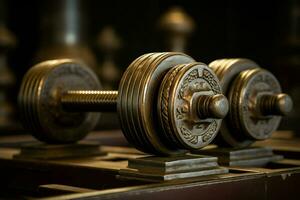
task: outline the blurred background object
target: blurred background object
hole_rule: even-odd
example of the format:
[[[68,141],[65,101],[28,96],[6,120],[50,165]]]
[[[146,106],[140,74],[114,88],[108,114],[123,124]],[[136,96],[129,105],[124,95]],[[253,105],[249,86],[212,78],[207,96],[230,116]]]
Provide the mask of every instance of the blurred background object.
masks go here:
[[[163,15],[159,21],[159,26],[161,30],[165,32],[165,36],[164,39],[166,42],[168,46],[167,50],[177,52],[184,52],[186,51],[187,41],[188,38],[195,28],[195,23],[193,19],[180,7],[176,6],[178,7],[172,7],[165,13]]]
[[[284,14],[282,17],[280,22],[282,26],[282,34],[279,41],[278,58],[277,58],[274,69],[278,75],[282,83],[284,88],[292,97],[294,101],[294,108],[288,116],[282,123],[282,129],[288,129],[292,127],[296,133],[300,134],[300,128],[299,124],[300,118],[300,83],[299,79],[300,67],[300,1],[296,0],[288,0],[284,9]]]
[[[80,0],[61,0],[57,1],[49,0],[44,0],[39,3],[40,8],[39,12],[40,28],[38,44],[39,47],[36,54],[35,63],[46,60],[60,58],[73,58],[78,59],[84,62],[90,67],[95,68],[96,66],[96,62],[94,54],[90,49],[90,47],[87,41],[88,34],[88,30],[86,26],[87,13],[84,1]]]
[[[11,91],[15,85],[16,80],[14,75],[7,61],[8,53],[15,47],[16,43],[16,39],[13,33],[7,28],[6,23],[6,2],[2,0],[0,2],[0,128],[1,132],[6,131],[12,131],[17,125],[15,113],[17,109],[13,103],[11,95],[12,95]]]
[[[104,26],[97,36],[96,44],[98,48],[99,52],[98,57],[99,63],[96,72],[100,80],[104,90],[118,90],[119,82],[121,78],[121,69],[117,65],[115,61],[117,53],[121,46],[121,40],[115,29],[111,26]],[[97,129],[101,130],[102,129],[117,129],[120,127],[117,113],[113,112],[114,113],[104,112],[101,117],[98,124]]]
[[[115,60],[114,62],[116,52],[120,49],[121,45],[121,40],[114,29],[109,26],[105,26],[101,31],[98,36],[97,41],[98,46],[101,51],[100,51],[102,59],[101,60],[98,69],[97,68],[97,73],[105,90],[113,90],[118,88],[119,81],[121,77],[121,75],[120,68],[116,66]]]
[[[18,39],[18,45],[9,60],[8,64],[15,73],[17,80],[16,86],[20,85],[21,78],[30,66],[40,60],[67,56],[80,58],[91,66],[101,66],[106,59],[107,54],[111,54],[110,62],[116,66],[112,74],[117,74],[119,69],[121,74],[134,58],[147,52],[156,52],[166,50],[165,44],[171,41],[171,36],[165,36],[168,32],[163,33],[162,29],[158,30],[157,25],[169,12],[182,17],[189,16],[183,33],[188,33],[185,42],[180,42],[179,52],[188,50],[188,54],[201,62],[208,63],[216,59],[231,57],[245,57],[256,61],[259,65],[275,74],[283,85],[283,90],[291,93],[295,108],[290,117],[282,123],[281,129],[292,129],[300,133],[298,123],[300,119],[299,98],[300,81],[298,76],[300,70],[299,29],[299,0],[278,1],[268,0],[263,1],[255,0],[240,1],[236,0],[212,1],[155,0],[146,2],[117,0],[103,1],[92,0],[88,1],[78,0],[29,0],[25,1],[7,0],[7,14],[6,27],[14,33]],[[122,48],[115,57],[119,45],[117,45],[107,51],[103,49],[99,54],[99,45],[96,41],[99,36],[99,30],[104,30],[107,25],[111,26],[122,40]],[[15,89],[13,98],[19,90]],[[174,50],[175,46],[167,48]],[[105,77],[101,80],[105,83]],[[166,23],[163,27],[167,28]]]

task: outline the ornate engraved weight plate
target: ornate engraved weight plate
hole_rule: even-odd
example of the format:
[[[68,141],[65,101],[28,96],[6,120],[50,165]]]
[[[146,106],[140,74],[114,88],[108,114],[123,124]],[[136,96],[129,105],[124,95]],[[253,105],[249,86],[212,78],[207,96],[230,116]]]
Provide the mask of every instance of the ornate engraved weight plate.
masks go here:
[[[158,105],[158,112],[160,115],[160,121],[164,130],[165,137],[171,137],[172,141],[180,147],[190,149],[199,149],[210,143],[216,135],[220,127],[222,120],[209,116],[205,116],[200,114],[198,109],[205,109],[205,107],[209,107],[209,101],[200,105],[198,105],[200,101],[198,100],[202,97],[208,98],[221,93],[221,88],[215,74],[204,63],[192,63],[190,64],[185,64],[179,65],[169,71],[165,77],[160,89],[159,97],[160,101]],[[227,112],[227,108],[224,109],[225,104],[221,101],[222,103],[216,106],[222,110],[224,116]]]
[[[270,137],[273,131],[277,129],[282,115],[287,114],[292,108],[292,99],[286,94],[281,93],[280,85],[276,78],[269,72],[261,68],[251,60],[239,58],[237,59],[223,59],[217,60],[209,64],[220,80],[224,92],[228,98],[230,103],[229,113],[222,124],[219,134],[216,141],[219,146],[230,146],[240,148],[246,147],[252,144],[256,140],[262,140]]]
[[[240,73],[233,83],[228,98],[232,105],[231,110],[231,114],[229,115],[232,128],[237,131],[245,133],[250,139],[255,140],[261,140],[269,138],[273,131],[274,131],[278,128],[280,121],[282,117],[273,115],[262,115],[260,108],[260,103],[259,98],[265,95],[272,95],[281,93],[281,88],[279,83],[275,77],[269,72],[260,68],[255,68],[257,69],[247,70]]]
[[[170,53],[161,53],[149,54],[136,59],[128,68],[125,72],[120,84],[119,90],[118,107],[118,112],[120,116],[121,125],[125,136],[130,140],[134,140],[137,144],[136,147],[145,152],[154,154],[165,155],[179,154],[183,152],[182,149],[174,148],[165,141],[161,136],[161,132],[157,118],[157,113],[155,109],[158,101],[158,90],[164,76],[171,68],[179,64],[194,62],[193,58],[181,53]]]

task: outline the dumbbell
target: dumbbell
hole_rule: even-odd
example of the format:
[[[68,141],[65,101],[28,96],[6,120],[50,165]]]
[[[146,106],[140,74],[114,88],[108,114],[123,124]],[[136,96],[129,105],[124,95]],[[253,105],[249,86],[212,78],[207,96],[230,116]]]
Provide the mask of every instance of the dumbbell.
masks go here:
[[[101,86],[95,74],[83,64],[75,60],[67,59],[44,61],[31,68],[26,74],[23,79],[18,99],[20,110],[24,124],[31,130],[36,138],[47,143],[71,143],[80,140],[92,130],[99,119],[99,112],[117,110],[122,130],[129,143],[138,149],[144,152],[159,155],[170,155],[183,153],[188,150],[202,148],[211,142],[215,137],[228,110],[228,102],[222,91],[217,77],[212,70],[202,63],[196,62],[190,57],[181,53],[170,53],[152,53],[143,55],[133,61],[123,74],[118,91],[100,91]]]
[[[221,126],[220,132],[216,139],[216,143],[220,146],[230,146],[240,148],[247,147],[257,140],[263,140],[269,138],[278,127],[282,117],[288,113],[293,108],[293,102],[289,95],[282,93],[280,84],[274,75],[268,71],[259,67],[256,63],[248,59],[239,58],[235,59],[221,59],[211,62],[209,65],[217,75],[219,79],[224,93],[228,99],[229,103],[229,111]]]

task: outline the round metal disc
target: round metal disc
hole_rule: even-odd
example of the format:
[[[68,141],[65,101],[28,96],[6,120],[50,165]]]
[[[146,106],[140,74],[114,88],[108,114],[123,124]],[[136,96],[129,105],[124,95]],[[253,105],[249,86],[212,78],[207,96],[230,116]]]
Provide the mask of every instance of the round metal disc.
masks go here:
[[[157,99],[158,95],[159,87],[162,81],[164,76],[170,69],[179,64],[190,63],[195,61],[188,56],[184,54],[178,53],[168,53],[156,60],[144,70],[145,72],[141,78],[141,85],[144,86],[138,95],[138,103],[136,107],[136,112],[140,115],[138,115],[141,122],[142,131],[150,142],[155,150],[156,151],[152,153],[158,154],[169,155],[183,153],[179,149],[177,151],[170,147],[168,145],[161,136],[161,129],[159,125],[157,112],[156,108],[159,100]]]
[[[261,140],[266,139],[270,137],[273,131],[277,129],[281,119],[281,116],[269,115],[264,115],[260,114],[259,110],[258,99],[263,95],[272,95],[281,93],[281,88],[279,83],[272,73],[267,71],[260,68],[255,69],[242,71],[234,81],[232,85],[229,93],[228,98],[231,103],[231,111],[229,115],[230,122],[232,129],[245,135],[249,138],[253,140]]]
[[[37,90],[38,84],[36,84],[40,81],[40,77],[43,76],[43,72],[35,69],[32,69],[32,71],[35,71],[35,76],[27,76],[30,74],[26,74],[24,78],[26,80],[27,80],[22,86],[23,89],[20,91],[23,91],[25,95],[22,98],[24,104],[28,106],[20,107],[20,111],[21,115],[26,116],[26,119],[24,116],[23,123],[25,119],[26,120],[32,123],[26,123],[27,127],[31,128],[32,127],[39,127],[39,123],[35,115],[36,111],[34,106],[31,106],[36,104],[36,102],[34,98],[30,98],[34,95],[32,93]],[[31,110],[33,109],[34,111]]]
[[[218,132],[221,124],[222,119],[216,119],[210,118],[202,119],[197,116],[195,107],[196,103],[193,103],[201,96],[210,96],[218,94],[222,94],[221,87],[215,74],[204,63],[192,63],[186,64],[179,65],[173,68],[168,72],[163,81],[160,88],[159,97],[160,101],[158,105],[158,111],[161,124],[164,129],[165,137],[171,137],[172,141],[180,147],[187,149],[199,149],[209,144],[214,139]]]
[[[235,58],[237,59],[231,58],[233,59],[222,59],[216,60],[210,63],[209,67],[213,69],[219,80],[222,88],[222,90],[225,94],[227,93],[230,86],[235,77],[241,72],[245,70],[257,68],[259,68],[259,67],[256,63],[251,60],[242,58]]]
[[[233,81],[241,72],[245,70],[259,68],[259,67],[256,63],[248,59],[239,58],[235,59],[221,59],[211,62],[209,65],[213,70],[217,76],[220,82],[222,89],[223,93],[228,97],[231,87]],[[220,146],[245,147],[246,147],[253,143],[254,141],[248,138],[243,137],[238,131],[230,129],[230,121],[229,116],[231,112],[231,108],[232,104],[229,100],[229,112],[227,116],[223,121],[221,125],[220,132],[217,136],[216,143]]]
[[[40,140],[49,143],[70,143],[75,142],[83,138],[88,132],[94,128],[98,121],[100,113],[89,113],[67,112],[64,111],[60,103],[60,95],[69,90],[100,90],[100,84],[95,74],[86,66],[73,60],[67,59],[60,59],[58,60],[45,61],[31,68],[24,77],[19,95],[19,103],[20,109],[25,126],[32,130],[35,137]]]
[[[134,114],[134,119],[137,120],[135,123],[136,126],[139,131],[141,136],[145,139],[146,143],[150,144],[152,150],[150,151],[154,154],[162,154],[166,155],[177,154],[181,154],[186,152],[186,150],[178,149],[178,147],[174,147],[174,145],[170,145],[169,141],[165,139],[161,133],[161,127],[159,126],[157,118],[154,118],[155,122],[155,127],[157,127],[157,132],[158,142],[155,140],[151,140],[147,134],[144,130],[140,109],[135,109],[139,107],[141,102],[140,98],[142,94],[145,83],[146,85],[144,78],[140,78],[139,80],[137,92],[134,93],[135,97],[133,102]],[[170,56],[170,55],[169,51],[165,53],[155,53],[157,54],[151,56],[146,63],[139,68],[140,73],[141,72],[140,76],[144,76],[146,72],[154,68],[160,63],[168,57]],[[154,146],[157,146],[165,151],[165,153],[161,153],[161,150],[158,149]],[[157,113],[155,109],[153,112],[153,116],[157,116]],[[154,145],[153,142],[157,142]]]
[[[146,147],[145,146],[141,141],[141,139],[136,132],[130,125],[132,124],[128,123],[133,120],[129,117],[131,114],[128,110],[131,103],[129,95],[129,90],[132,89],[132,81],[134,72],[136,72],[138,66],[145,61],[145,59],[151,55],[153,54],[146,54],[139,57],[132,62],[126,70],[122,77],[119,87],[118,104],[118,112],[121,124],[122,129],[125,136],[129,143],[136,147],[137,149],[141,150]]]
[[[134,127],[135,132],[136,130],[136,135],[142,139],[144,146],[145,151],[147,148],[147,152],[153,152],[157,151],[153,148],[153,146],[150,142],[147,137],[142,130],[143,130],[141,127],[141,123],[138,111],[139,110],[135,109],[138,104],[139,93],[142,91],[143,86],[141,77],[145,71],[145,69],[148,69],[150,65],[165,54],[166,53],[155,53],[145,59],[144,62],[137,66],[135,73],[133,75],[135,78],[135,82],[130,94],[131,96],[131,103],[129,107],[131,114],[131,126]]]
[[[142,151],[148,150],[150,145],[146,143],[146,142],[143,137],[140,133],[138,129],[136,128],[133,115],[133,108],[132,110],[133,104],[133,94],[132,94],[135,90],[137,83],[136,83],[139,78],[139,76],[137,75],[139,67],[144,65],[147,61],[149,57],[153,55],[154,54],[146,54],[142,56],[131,65],[129,73],[129,77],[126,82],[127,86],[125,91],[126,95],[126,98],[124,102],[122,102],[123,108],[125,110],[126,116],[126,125],[132,138],[136,141],[134,145],[136,148]]]
[[[137,65],[137,71],[134,71],[134,78],[129,82],[128,78],[122,80],[119,89],[120,94],[130,92],[130,96],[120,95],[118,101],[118,105],[119,113],[123,112],[127,108],[126,112],[129,113],[130,121],[121,120],[122,127],[126,127],[122,131],[128,131],[127,135],[130,137],[140,137],[142,144],[140,144],[141,150],[148,153],[168,155],[180,152],[169,148],[165,145],[160,137],[160,131],[158,123],[156,110],[157,102],[158,89],[163,77],[168,70],[178,64],[193,62],[193,59],[183,54],[177,53],[160,53],[158,54],[154,54],[148,57],[147,60]],[[127,88],[132,88],[130,91],[126,90],[124,84],[128,84]],[[132,129],[137,132],[135,134],[131,133]],[[126,104],[122,103],[125,99]]]

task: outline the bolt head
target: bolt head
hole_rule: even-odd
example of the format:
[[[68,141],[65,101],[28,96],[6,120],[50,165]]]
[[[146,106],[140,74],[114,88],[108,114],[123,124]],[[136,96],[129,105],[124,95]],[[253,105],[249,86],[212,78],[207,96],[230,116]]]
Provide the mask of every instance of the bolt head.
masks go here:
[[[282,93],[277,95],[276,103],[276,107],[278,111],[281,115],[286,115],[292,110],[293,106],[293,102],[291,98],[288,94]]]
[[[223,119],[227,114],[229,109],[229,104],[227,99],[224,95],[220,94],[218,94],[213,96],[209,105],[209,109],[210,113],[213,118]]]

